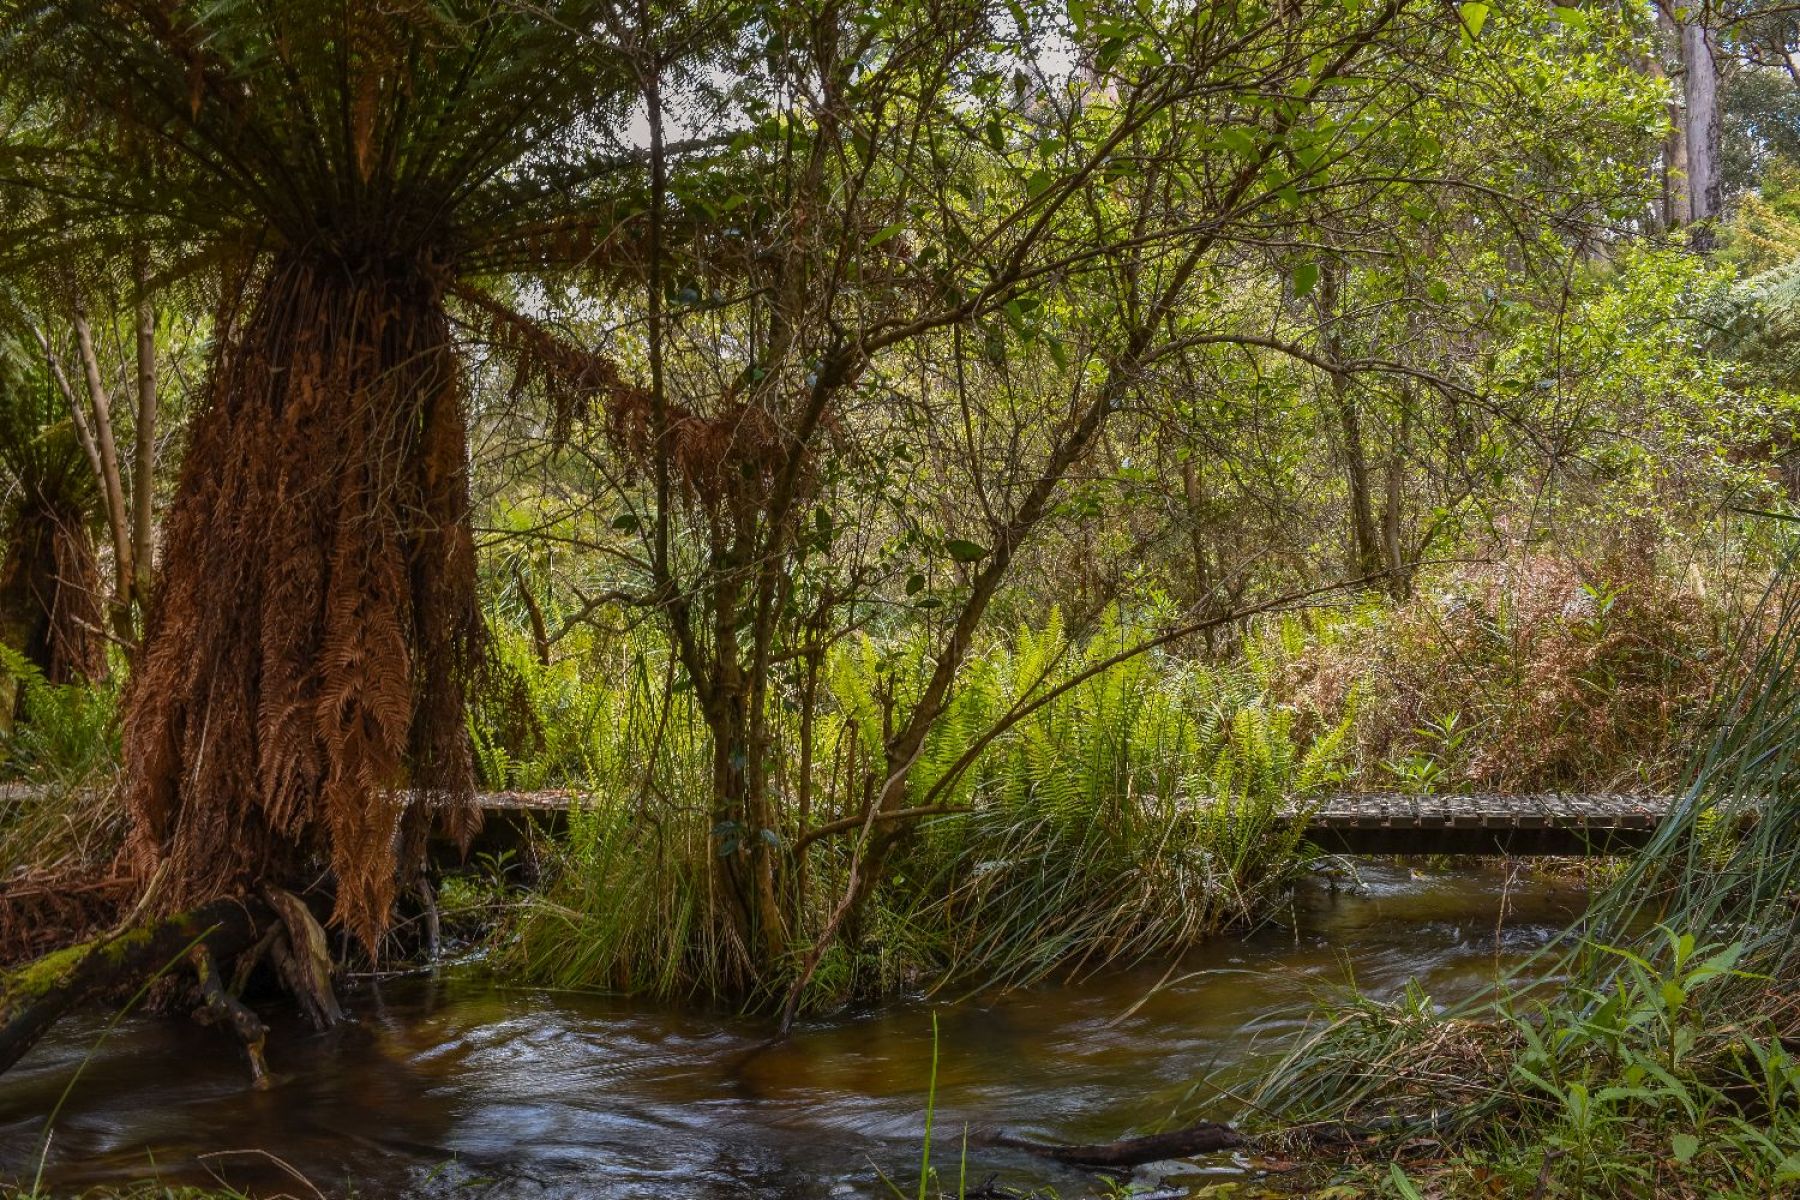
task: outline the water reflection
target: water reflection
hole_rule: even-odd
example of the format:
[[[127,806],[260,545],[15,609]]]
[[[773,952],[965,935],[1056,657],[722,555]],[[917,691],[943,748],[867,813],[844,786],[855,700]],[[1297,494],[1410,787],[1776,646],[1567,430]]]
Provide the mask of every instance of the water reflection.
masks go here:
[[[57,1120],[44,1177],[59,1188],[147,1176],[202,1183],[215,1174],[251,1191],[308,1193],[285,1174],[291,1167],[327,1194],[585,1197],[750,1196],[791,1199],[868,1194],[877,1169],[914,1170],[923,1124],[933,1005],[921,1000],[807,1026],[772,1047],[763,1023],[595,997],[516,989],[456,976],[398,981],[351,997],[358,1023],[319,1035],[279,1012],[269,1014],[275,1087],[255,1093],[223,1035],[178,1020],[128,1019],[88,1062]],[[1440,1000],[1470,995],[1538,947],[1580,910],[1581,889],[1486,867],[1426,874],[1368,866],[1356,891],[1309,883],[1285,926],[1210,946],[1181,963],[940,1007],[939,1138],[952,1172],[961,1129],[977,1131],[971,1161],[1009,1183],[1051,1183],[1077,1195],[1080,1176],[1060,1175],[1023,1155],[977,1144],[984,1128],[1069,1141],[1104,1140],[1153,1128],[1183,1104],[1198,1078],[1220,1076],[1300,1029],[1317,1001],[1352,978],[1367,991],[1390,996],[1415,977]],[[105,1026],[101,1016],[67,1023],[0,1082],[0,1175],[30,1180],[49,1112]]]

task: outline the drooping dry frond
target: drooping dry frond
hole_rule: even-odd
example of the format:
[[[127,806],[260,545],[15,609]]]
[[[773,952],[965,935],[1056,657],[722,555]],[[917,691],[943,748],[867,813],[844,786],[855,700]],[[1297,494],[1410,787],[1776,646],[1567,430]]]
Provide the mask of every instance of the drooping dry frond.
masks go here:
[[[547,400],[560,441],[575,420],[592,418],[599,407],[608,439],[634,475],[662,457],[669,463],[671,477],[685,499],[714,514],[724,512],[746,517],[768,500],[789,453],[807,451],[784,433],[767,395],[745,399],[746,388],[731,388],[717,399],[710,414],[668,398],[659,417],[653,389],[633,380],[614,357],[579,346],[568,338],[470,288],[458,288],[455,295],[470,308],[487,343],[504,351],[514,366],[514,394],[536,387]],[[801,492],[808,492],[815,481],[808,461],[802,465]],[[822,422],[825,434],[834,437],[839,427],[834,413],[827,412]]]
[[[338,878],[336,917],[371,944],[385,927],[398,876],[408,793],[426,810],[450,811],[456,832],[467,832],[473,773],[462,725],[463,682],[477,633],[458,370],[439,296],[421,272],[346,275],[289,258],[274,268],[236,342],[224,350],[212,375],[165,534],[164,577],[149,624],[145,658],[129,690],[125,736],[135,864],[145,877],[166,859],[174,864],[166,904],[175,909],[245,889],[271,872],[290,880],[327,863]],[[414,835],[403,840],[412,855],[423,847]]]
[[[589,267],[642,212],[640,154],[623,141],[634,74],[607,4],[570,0],[523,7],[470,0],[372,5],[303,0],[276,5],[0,0],[0,97],[19,115],[0,151],[0,264],[38,263],[75,239],[104,251],[122,229],[178,274],[183,263],[231,264],[245,301],[223,325],[168,522],[144,654],[127,696],[124,736],[134,868],[163,871],[155,902],[169,910],[260,887],[334,885],[337,920],[373,947],[435,819],[466,837],[475,819],[462,703],[477,632],[461,373],[443,298],[461,280],[528,268]]]
[[[4,467],[9,501],[3,514],[5,549],[0,561],[0,634],[54,684],[101,678],[106,672],[101,573],[92,537],[98,489],[57,401],[46,382],[23,371],[8,371],[0,362],[0,467]]]

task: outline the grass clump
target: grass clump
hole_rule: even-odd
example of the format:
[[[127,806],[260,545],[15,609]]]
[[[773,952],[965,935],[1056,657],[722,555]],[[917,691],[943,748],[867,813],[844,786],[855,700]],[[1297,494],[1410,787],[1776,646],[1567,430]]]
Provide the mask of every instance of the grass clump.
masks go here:
[[[111,682],[51,683],[27,658],[0,646],[0,668],[17,687],[17,714],[11,727],[0,734],[0,965],[23,961],[82,938],[113,920],[127,881],[112,865],[125,836],[125,817],[116,797],[118,740],[117,691]]]

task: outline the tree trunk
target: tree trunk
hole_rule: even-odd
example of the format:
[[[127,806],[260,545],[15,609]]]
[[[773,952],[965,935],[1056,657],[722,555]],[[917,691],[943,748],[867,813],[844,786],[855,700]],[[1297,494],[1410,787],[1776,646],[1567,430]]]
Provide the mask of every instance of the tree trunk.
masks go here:
[[[1344,447],[1346,477],[1352,529],[1352,569],[1358,576],[1372,576],[1382,569],[1383,549],[1374,512],[1366,450],[1364,445],[1359,407],[1341,373],[1333,372],[1333,390],[1338,403]]]
[[[1388,573],[1389,590],[1396,600],[1405,600],[1411,593],[1410,569],[1405,560],[1402,531],[1404,492],[1404,473],[1412,416],[1412,395],[1402,396],[1402,408],[1395,444],[1386,459],[1384,495],[1382,513],[1382,533],[1385,569]]]
[[[92,433],[100,470],[100,477],[114,550],[115,578],[112,611],[115,636],[126,646],[133,642],[131,603],[135,585],[131,523],[124,490],[123,477],[118,457],[109,396],[105,386],[85,307],[78,305],[74,311],[73,322],[92,409]]]
[[[1184,501],[1186,506],[1190,556],[1190,578],[1192,590],[1191,610],[1198,617],[1203,617],[1215,608],[1217,601],[1209,548],[1206,536],[1207,506],[1203,483],[1194,457],[1190,455],[1181,463]],[[1210,628],[1204,636],[1209,652],[1213,646],[1214,639]]]
[[[520,568],[514,565],[514,578],[521,600],[526,609],[531,629],[536,657],[541,666],[548,666],[551,660],[550,639],[542,610],[531,590]]]
[[[103,632],[103,585],[84,504],[32,488],[20,504],[0,562],[0,637],[27,657],[52,685],[106,678],[107,664]]]
[[[155,904],[166,913],[274,886],[305,889],[327,871],[335,878],[335,919],[375,952],[401,881],[415,873],[433,820],[462,840],[479,824],[462,698],[479,643],[460,372],[438,283],[405,266],[382,270],[294,254],[272,263],[242,325],[219,346],[164,528],[163,553],[143,650],[126,694],[123,733],[126,797],[132,823],[127,859],[142,879],[167,871]]]
[[[1665,231],[1687,225],[1691,219],[1687,185],[1687,135],[1683,106],[1679,99],[1672,98],[1668,107],[1668,125],[1664,140],[1661,168],[1661,225]],[[1682,31],[1665,7],[1658,5],[1658,23],[1679,54],[1681,49]],[[1666,77],[1660,64],[1652,59],[1651,72],[1657,79]]]
[[[146,263],[140,259],[137,278],[136,342],[137,402],[133,483],[131,491],[132,511],[132,560],[135,568],[133,594],[140,613],[148,611],[153,577],[153,507],[156,458],[156,430],[158,410],[158,385],[155,351],[156,314],[149,292]]]
[[[1344,267],[1336,262],[1327,262],[1321,269],[1319,285],[1319,308],[1322,325],[1322,342],[1329,365],[1329,381],[1340,424],[1351,528],[1351,569],[1357,576],[1371,576],[1382,570],[1383,548],[1374,510],[1367,453],[1364,442],[1359,405],[1348,374],[1341,367],[1343,353],[1338,323]]]
[[[1687,156],[1687,201],[1691,221],[1697,224],[1717,217],[1722,203],[1717,163],[1720,122],[1717,73],[1712,35],[1703,23],[1684,23],[1681,28],[1681,54],[1684,67],[1683,91],[1685,140]],[[1699,249],[1709,249],[1714,239],[1711,230],[1700,230],[1694,241]]]
[[[714,836],[720,840],[714,855],[715,876],[726,903],[726,915],[746,957],[745,983],[753,987],[786,949],[786,925],[774,884],[775,823],[769,804],[765,749],[757,744],[753,682],[743,669],[737,631],[743,612],[742,543],[749,540],[740,529],[739,546],[714,555],[717,578],[714,613],[713,679],[706,713],[713,742]]]

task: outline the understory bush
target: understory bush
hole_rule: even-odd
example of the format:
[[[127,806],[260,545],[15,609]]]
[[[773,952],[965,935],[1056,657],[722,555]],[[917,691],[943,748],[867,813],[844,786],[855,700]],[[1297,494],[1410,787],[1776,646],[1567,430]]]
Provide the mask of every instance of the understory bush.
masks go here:
[[[1227,926],[1249,924],[1270,909],[1304,853],[1284,806],[1330,790],[1610,790],[1672,787],[1681,738],[1726,670],[1724,605],[1648,571],[1586,569],[1532,559],[1422,579],[1412,601],[1361,599],[1344,607],[1272,616],[1251,627],[1237,656],[1214,662],[1164,647],[1095,669],[1155,631],[1113,610],[1071,635],[1059,614],[979,648],[907,778],[914,819],[886,862],[874,894],[819,961],[807,1000],[815,1005],[907,987],[1008,985],[1177,951]],[[705,721],[664,648],[635,633],[576,632],[547,664],[536,641],[500,622],[492,686],[471,721],[484,783],[497,788],[569,787],[582,794],[547,890],[525,900],[503,936],[505,965],[544,982],[669,996],[719,996],[729,954],[715,912],[713,860],[747,834],[718,825],[706,806],[713,766]],[[838,643],[821,665],[819,700],[803,739],[797,690],[770,701],[779,745],[814,747],[804,762],[773,763],[780,827],[755,833],[779,852],[794,962],[831,919],[857,864],[869,796],[850,793],[858,764],[880,761],[894,699],[929,669],[924,642],[864,635]]]
[[[1302,745],[1295,740],[1292,713],[1269,706],[1246,675],[1145,655],[1078,683],[995,736],[970,768],[942,787],[957,760],[1014,706],[1045,693],[1116,650],[1121,636],[1137,637],[1114,617],[1080,645],[1054,619],[988,649],[937,726],[909,782],[916,799],[938,798],[897,851],[858,927],[830,951],[813,978],[808,1001],[816,1005],[923,983],[1020,984],[1064,968],[1094,967],[1180,949],[1226,925],[1255,919],[1299,862],[1298,831],[1276,813],[1285,798],[1335,781],[1348,721]],[[603,696],[571,707],[604,714],[590,726],[586,799],[572,816],[555,881],[543,895],[523,902],[502,952],[506,966],[547,982],[674,996],[714,996],[724,952],[706,908],[718,833],[701,803],[710,763],[703,725],[687,693],[660,688],[665,673],[643,648],[629,669],[592,677]],[[791,890],[807,936],[828,920],[845,888],[857,851],[852,838],[809,838],[808,833],[854,813],[860,798],[839,794],[849,756],[879,753],[880,661],[917,651],[883,649],[866,639],[841,646],[826,671],[831,695],[811,737],[822,748],[801,824],[778,832],[789,853],[780,885]]]
[[[0,668],[17,709],[9,728],[0,733],[0,879],[28,866],[41,873],[98,866],[117,846],[124,825],[110,794],[118,753],[117,692],[112,682],[53,684],[22,654],[0,645]]]
[[[1371,597],[1350,608],[1282,616],[1247,641],[1246,655],[1273,698],[1320,722],[1335,723],[1354,709],[1349,760],[1358,789],[1428,792],[1643,791],[1671,789],[1679,777],[1696,725],[1729,668],[1723,649],[1733,615],[1727,598],[1710,592],[1698,575],[1672,576],[1630,559],[1582,565],[1544,556],[1527,556],[1499,563],[1465,567],[1422,578],[1412,599],[1403,603]]]

